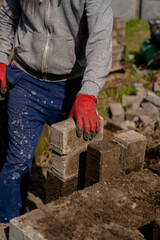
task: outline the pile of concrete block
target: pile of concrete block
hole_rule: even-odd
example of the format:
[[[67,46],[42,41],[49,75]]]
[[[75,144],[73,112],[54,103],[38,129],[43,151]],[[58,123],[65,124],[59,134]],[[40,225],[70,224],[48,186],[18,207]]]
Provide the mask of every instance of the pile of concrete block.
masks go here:
[[[142,127],[150,125],[149,126],[154,130],[155,130],[160,127],[160,96],[156,93],[160,93],[160,84],[158,83],[154,83],[153,87],[153,91],[145,89],[142,83],[135,83],[134,86],[135,87],[137,91],[136,95],[124,95],[122,98],[122,104],[118,103],[110,103],[110,108],[111,118],[107,120],[107,128],[118,130],[127,130],[134,129]]]
[[[119,18],[114,18],[113,30],[112,37],[112,44],[113,48],[112,57],[112,69],[122,66],[124,64],[125,56],[126,47],[125,40],[126,31],[125,30],[125,21],[123,19]]]
[[[70,119],[51,125],[51,149],[53,150],[52,154],[52,158],[51,169],[47,174],[46,195],[46,202],[50,202],[58,198],[63,196],[67,196],[78,189],[84,187],[84,173],[83,168],[85,168],[86,154],[87,147],[90,141],[85,141],[82,136],[80,139],[76,135],[76,126],[74,121],[71,117]],[[101,122],[101,127],[100,131],[92,141],[95,142],[100,141],[103,137],[103,118],[100,118]]]

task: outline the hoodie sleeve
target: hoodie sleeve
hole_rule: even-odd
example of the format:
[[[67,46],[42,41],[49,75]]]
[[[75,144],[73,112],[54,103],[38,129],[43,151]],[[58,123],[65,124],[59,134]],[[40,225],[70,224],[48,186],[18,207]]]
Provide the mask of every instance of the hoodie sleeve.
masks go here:
[[[0,9],[0,62],[5,64],[8,65],[8,57],[11,53],[12,47],[13,49],[13,44],[15,33],[18,23],[21,11],[19,0],[3,0],[3,4],[1,8]]]
[[[105,82],[105,79],[111,68],[112,60],[112,34],[113,18],[111,6],[111,0],[85,0],[85,9],[87,17],[89,35],[86,47],[86,54],[87,64],[84,75],[81,88],[79,94],[81,93],[91,95],[97,97]]]

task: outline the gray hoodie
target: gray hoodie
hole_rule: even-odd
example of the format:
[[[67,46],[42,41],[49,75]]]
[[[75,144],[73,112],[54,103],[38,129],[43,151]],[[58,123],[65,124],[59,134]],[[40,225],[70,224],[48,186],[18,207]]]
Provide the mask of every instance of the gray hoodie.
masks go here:
[[[83,75],[82,86],[79,93],[85,93],[96,97],[104,84],[106,75],[110,72],[112,57],[112,44],[111,37],[113,17],[112,18],[111,0],[24,0],[4,0],[3,5],[0,10],[0,62],[8,64],[8,57],[14,48],[14,53],[13,62],[24,71],[33,76],[45,81],[57,81],[68,80]]]

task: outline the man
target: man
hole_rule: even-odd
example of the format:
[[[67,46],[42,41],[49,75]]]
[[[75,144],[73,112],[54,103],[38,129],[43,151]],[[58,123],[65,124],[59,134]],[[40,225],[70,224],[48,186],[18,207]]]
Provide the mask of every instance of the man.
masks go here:
[[[8,151],[5,163],[0,174],[0,223],[6,223],[12,218],[24,213],[25,211],[25,201],[27,193],[28,179],[35,150],[44,123],[53,124],[62,110],[65,110],[69,115],[74,117],[76,124],[78,137],[82,135],[86,140],[91,139],[96,135],[100,128],[100,122],[96,110],[97,97],[104,84],[106,75],[110,72],[112,51],[111,44],[112,20],[111,0],[45,0],[41,1],[33,0],[5,0],[0,11],[0,78],[2,89],[4,89],[6,84],[6,75],[10,86],[8,104],[8,119],[9,141]],[[12,62],[8,66],[8,57],[13,47],[14,53]]]

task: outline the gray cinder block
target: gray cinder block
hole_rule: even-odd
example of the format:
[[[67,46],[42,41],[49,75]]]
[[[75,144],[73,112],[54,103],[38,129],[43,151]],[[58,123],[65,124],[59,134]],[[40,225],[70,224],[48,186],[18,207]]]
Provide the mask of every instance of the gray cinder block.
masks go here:
[[[79,149],[79,150],[88,146],[88,145],[91,141],[86,141],[82,138],[84,137],[79,138],[77,137],[76,132],[76,126],[74,121],[71,117],[70,119],[68,119],[52,125],[51,128],[51,148],[56,152],[62,155],[64,155]],[[103,129],[104,121],[102,117],[100,117],[101,124],[101,128],[99,133],[92,140],[92,142],[96,142],[103,139]]]
[[[118,143],[121,147],[122,152],[121,155],[121,172],[125,174],[129,173],[133,171],[139,171],[143,169],[144,163],[145,153],[147,141],[146,137],[138,133],[133,130],[123,133],[117,134],[114,137],[114,141]]]
[[[120,160],[121,150],[120,146],[116,143],[112,141],[106,140],[108,139],[102,139],[104,140],[97,142],[99,143],[94,143],[89,145],[87,150],[86,169],[86,186],[88,186],[92,185],[97,182],[101,181],[105,181],[111,177],[115,177],[120,176]]]

